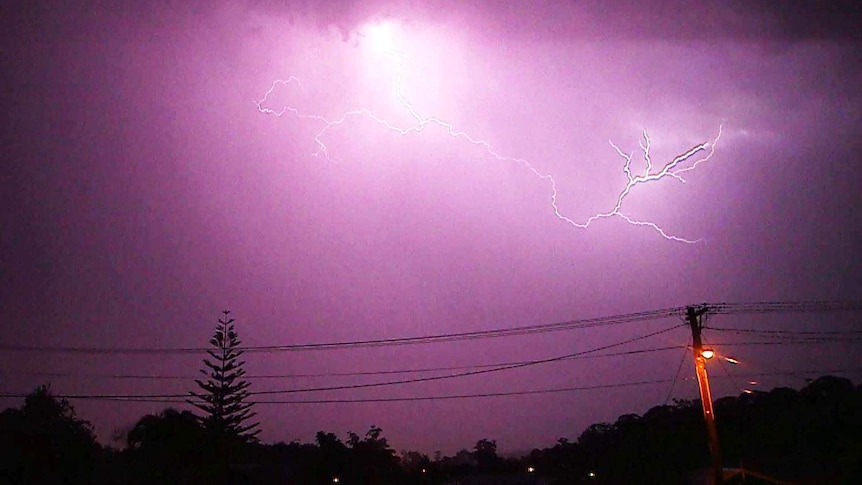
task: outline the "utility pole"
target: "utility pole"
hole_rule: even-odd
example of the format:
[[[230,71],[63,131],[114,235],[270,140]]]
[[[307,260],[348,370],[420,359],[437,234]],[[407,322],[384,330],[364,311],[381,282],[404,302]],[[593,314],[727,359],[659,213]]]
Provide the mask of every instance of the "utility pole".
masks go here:
[[[693,350],[696,370],[700,393],[712,460],[713,474],[713,485],[721,485],[723,478],[720,451],[714,416],[713,406],[706,367],[701,338],[702,321],[701,317],[709,310],[706,306],[695,307],[688,305],[686,317],[692,331]]]

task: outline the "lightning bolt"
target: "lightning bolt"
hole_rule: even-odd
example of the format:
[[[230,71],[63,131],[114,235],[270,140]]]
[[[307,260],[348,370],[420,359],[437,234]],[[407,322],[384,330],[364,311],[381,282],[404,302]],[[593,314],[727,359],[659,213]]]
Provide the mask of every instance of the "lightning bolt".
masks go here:
[[[712,157],[722,132],[720,125],[716,137],[711,141],[700,143],[681,153],[655,171],[650,151],[651,140],[648,133],[644,128],[639,146],[645,169],[639,174],[634,174],[631,167],[635,152],[627,153],[609,139],[610,145],[623,160],[623,169],[627,182],[617,195],[615,205],[603,212],[598,212],[581,222],[564,215],[559,208],[557,183],[552,174],[540,171],[526,158],[508,156],[497,152],[488,141],[457,129],[454,124],[434,116],[422,116],[403,94],[402,88],[405,71],[404,66],[412,62],[408,55],[400,51],[388,50],[386,54],[396,60],[398,68],[393,84],[394,97],[409,116],[413,119],[414,123],[405,127],[397,126],[364,107],[344,112],[336,118],[330,119],[321,115],[306,113],[293,106],[285,105],[279,109],[273,109],[266,106],[276,90],[294,84],[301,88],[301,81],[294,76],[274,81],[261,99],[254,101],[259,113],[279,117],[288,114],[300,119],[310,120],[321,123],[323,127],[313,137],[318,150],[312,156],[321,156],[332,162],[337,161],[330,155],[324,136],[354,118],[367,118],[383,128],[404,136],[419,134],[430,126],[441,127],[450,136],[482,148],[489,155],[498,161],[520,164],[539,179],[548,183],[550,187],[550,205],[555,217],[576,228],[585,229],[598,220],[617,217],[632,225],[651,229],[667,240],[690,244],[699,243],[702,239],[692,240],[667,232],[655,222],[635,219],[625,214],[622,209],[624,202],[635,187],[654,184],[668,177],[685,184],[682,173],[691,171]]]

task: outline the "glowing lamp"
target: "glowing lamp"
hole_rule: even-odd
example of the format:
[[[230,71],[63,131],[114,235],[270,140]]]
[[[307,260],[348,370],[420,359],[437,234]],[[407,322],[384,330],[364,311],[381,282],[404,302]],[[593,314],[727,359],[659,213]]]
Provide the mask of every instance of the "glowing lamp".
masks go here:
[[[528,467],[527,470],[528,473],[533,473],[535,470],[536,469],[532,467]]]
[[[715,356],[715,352],[711,349],[710,348],[706,348],[701,350],[701,355],[703,358],[708,360],[713,358]]]
[[[333,483],[339,483],[339,481],[340,481],[338,477],[334,477],[332,480]]]
[[[740,362],[736,359],[732,357],[725,357],[725,359],[728,363],[736,365],[740,364],[738,363]]]

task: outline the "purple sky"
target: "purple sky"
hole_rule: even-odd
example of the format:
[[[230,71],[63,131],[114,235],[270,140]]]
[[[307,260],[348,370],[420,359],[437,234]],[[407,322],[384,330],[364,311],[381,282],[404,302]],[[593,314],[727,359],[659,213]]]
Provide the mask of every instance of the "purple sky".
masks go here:
[[[0,344],[21,346],[200,347],[207,343],[221,310],[231,308],[246,346],[405,337],[541,324],[705,302],[862,298],[862,222],[858,211],[862,122],[859,14],[843,11],[848,1],[820,11],[797,1],[774,8],[740,1],[705,7],[685,2],[541,2],[529,8],[518,2],[327,2],[193,2],[93,2],[89,8],[63,6],[63,2],[13,2],[0,12],[0,91],[2,98],[0,240]],[[343,434],[379,425],[395,447],[451,453],[482,438],[496,439],[502,451],[552,445],[558,437],[576,438],[587,425],[664,403],[670,383],[614,389],[509,397],[415,402],[258,406],[264,441],[312,440],[317,429]],[[541,359],[607,345],[672,326],[680,321],[668,319],[593,329],[465,342],[336,351],[246,354],[249,376],[413,369]],[[187,392],[189,379],[104,379],[104,374],[194,376],[201,363],[197,355],[94,355],[5,352],[0,355],[1,392],[25,393],[48,381],[57,394],[155,394]],[[407,397],[549,389],[674,378],[683,350],[574,360],[479,376],[400,386],[262,397],[280,400]],[[559,212],[577,222],[612,209],[626,181],[622,160],[608,140],[634,156],[631,171],[642,173],[641,130],[649,131],[654,172],[693,146],[721,137],[710,160],[681,176],[633,188],[620,210],[629,218],[656,223],[669,234],[700,242],[683,244],[614,216],[577,229],[554,215],[551,184],[518,162],[499,158],[435,125],[403,137],[364,115],[349,117],[320,136],[331,157],[315,156],[322,120],[260,113],[257,104],[277,80],[294,76],[302,82],[277,86],[260,106],[277,111],[286,106],[331,120],[363,107],[401,128],[415,123],[393,92],[395,85],[422,117],[436,117],[489,144],[495,154],[528,160],[538,173],[555,179]],[[814,345],[735,346],[721,350],[744,361],[737,373],[859,368],[858,343]],[[789,316],[716,316],[715,326],[804,330],[857,328],[858,315]],[[92,421],[102,439],[166,404],[73,400],[81,416]],[[251,379],[255,391],[386,381],[415,374]],[[682,328],[616,350],[685,345],[691,334]],[[712,369],[717,396],[739,392],[718,367]],[[799,376],[758,377],[760,387],[805,384]],[[690,379],[677,384],[672,397],[696,398],[696,385]],[[727,342],[727,334],[706,332],[707,340]],[[400,51],[410,60],[382,52],[375,44]],[[21,399],[5,398],[0,407],[19,406]],[[680,376],[693,376],[689,358]]]

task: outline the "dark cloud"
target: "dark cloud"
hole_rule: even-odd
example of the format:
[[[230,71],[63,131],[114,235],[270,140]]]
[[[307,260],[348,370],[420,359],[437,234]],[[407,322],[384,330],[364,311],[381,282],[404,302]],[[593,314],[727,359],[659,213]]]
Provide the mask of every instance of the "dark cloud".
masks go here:
[[[574,2],[575,8],[582,7],[588,15],[592,15],[598,25],[608,27],[606,31],[611,36],[618,35],[630,38],[685,40],[805,41],[811,40],[859,41],[860,37],[858,26],[862,19],[857,4],[850,0],[842,0],[831,2],[813,2],[802,0],[794,0],[787,2],[702,2],[681,0],[671,1],[639,2],[612,1],[606,2]]]
[[[740,2],[736,8],[743,13],[748,8],[755,17],[762,18],[770,26],[767,33],[788,40],[830,40],[859,42],[862,38],[862,10],[857,2],[850,0],[840,0],[821,2],[814,2],[802,0],[792,0],[783,2]]]
[[[412,1],[408,0],[335,0],[324,2],[305,0],[286,2],[267,0],[248,2],[222,0],[217,2],[164,0],[153,2],[91,2],[83,4],[45,0],[37,2],[11,2],[4,10],[4,35],[25,34],[36,29],[53,39],[64,37],[73,38],[80,33],[80,23],[104,14],[116,18],[134,16],[139,26],[158,28],[191,21],[207,22],[214,12],[227,9],[235,14],[252,13],[285,21],[289,24],[311,24],[324,31],[335,27],[345,39],[349,39],[356,27],[371,19],[392,17],[407,21],[450,23],[473,29],[475,33],[513,38],[530,37],[548,37],[611,40],[670,40],[701,41],[736,40],[770,42],[817,40],[843,42],[857,42],[861,40],[862,11],[853,0],[762,2],[735,1],[718,3],[683,0],[636,2],[621,0],[600,1],[592,0],[523,2],[512,0],[494,2],[493,8],[481,2],[462,2],[451,0]]]
[[[286,3],[262,1],[255,3],[255,9],[270,15],[287,15],[295,21],[312,21],[321,28],[336,27],[346,36],[356,27],[370,18],[390,16],[406,20],[457,23],[473,28],[476,32],[517,38],[525,36],[604,39],[713,41],[717,40],[782,41],[826,40],[831,41],[859,41],[862,36],[858,27],[862,21],[860,10],[853,0],[822,2],[795,0],[784,2],[756,2],[740,1],[716,3],[685,0],[635,2],[624,0],[541,1],[527,2],[509,0],[488,4],[480,2],[461,2],[449,0],[409,1],[372,1],[339,0],[330,2],[299,1]]]

